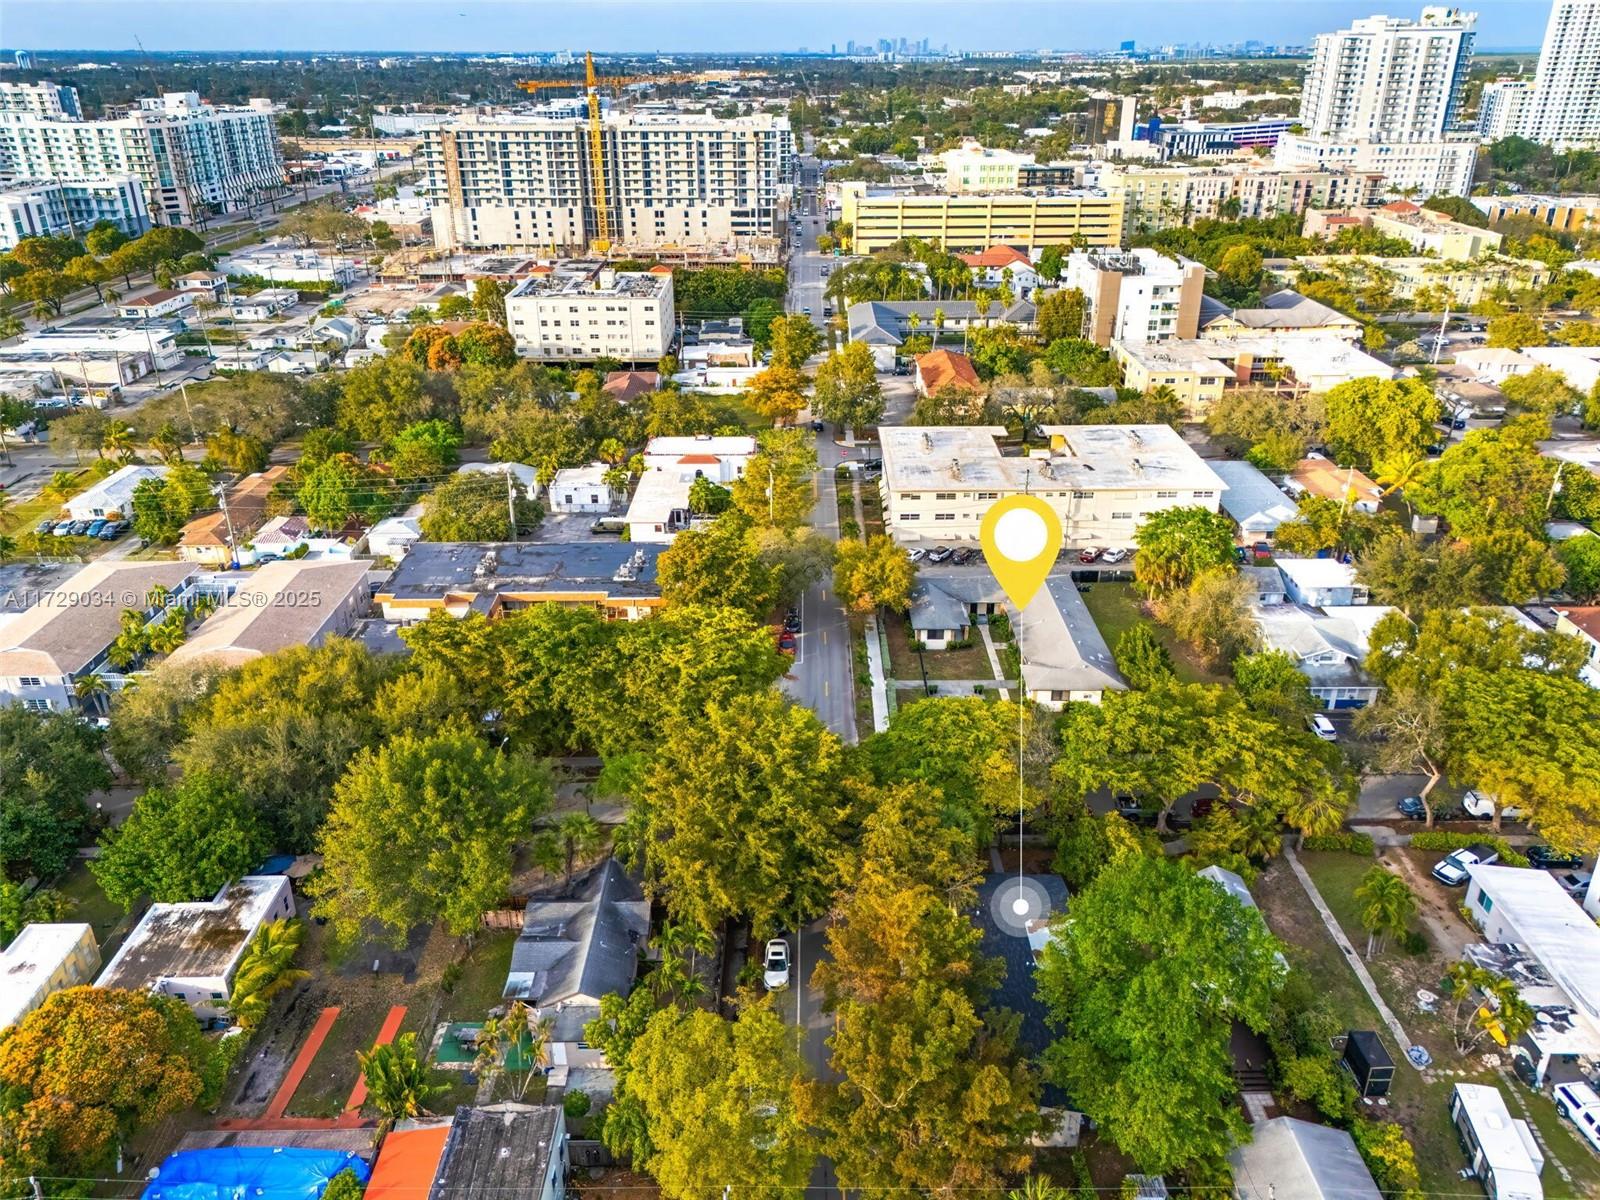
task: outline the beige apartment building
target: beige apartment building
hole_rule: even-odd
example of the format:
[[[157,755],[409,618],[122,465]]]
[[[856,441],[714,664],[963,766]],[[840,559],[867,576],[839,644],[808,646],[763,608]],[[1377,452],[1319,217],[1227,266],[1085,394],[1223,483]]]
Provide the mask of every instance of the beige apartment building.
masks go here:
[[[1362,208],[1378,204],[1384,189],[1384,176],[1379,172],[1335,169],[1283,170],[1244,163],[1207,167],[1120,163],[1103,166],[1097,178],[1100,188],[1123,197],[1124,234],[1188,225],[1204,219],[1215,219],[1237,202],[1237,217],[1264,218],[1325,207]]]
[[[856,254],[869,254],[909,237],[934,242],[953,252],[977,252],[999,243],[1031,248],[1080,244],[1095,247],[1116,247],[1121,244],[1123,224],[1122,198],[1099,190],[1044,191],[1009,195],[965,194],[960,195],[891,193],[864,189],[841,189],[841,220],[853,226],[853,247]]]
[[[1179,506],[1198,506],[1217,512],[1225,484],[1168,425],[1043,426],[1051,445],[1026,456],[1002,454],[1000,443],[1006,431],[998,426],[881,427],[883,467],[881,483],[885,528],[899,542],[976,542],[983,515],[996,499],[1025,492],[1047,500],[1059,515],[1068,546],[1131,546],[1136,527],[1151,513]]]
[[[1503,285],[1513,290],[1543,286],[1551,280],[1552,270],[1543,262],[1492,255],[1470,262],[1451,261],[1430,257],[1376,257],[1356,255],[1319,255],[1272,261],[1270,270],[1291,281],[1300,269],[1344,275],[1355,287],[1375,278],[1386,282],[1396,299],[1410,300],[1422,289],[1433,285],[1445,288],[1457,306],[1471,307]]]

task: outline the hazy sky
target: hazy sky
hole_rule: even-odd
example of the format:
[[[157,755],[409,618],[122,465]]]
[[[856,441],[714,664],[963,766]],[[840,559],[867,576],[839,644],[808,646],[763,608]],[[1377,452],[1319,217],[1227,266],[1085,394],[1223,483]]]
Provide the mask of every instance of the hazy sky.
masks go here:
[[[1422,0],[1117,0],[683,0],[0,0],[0,43],[36,49],[131,49],[138,34],[148,50],[413,50],[522,52],[563,48],[630,51],[825,49],[848,41],[904,36],[959,48],[1100,48],[1133,38],[1143,46],[1172,42],[1257,40],[1304,44],[1313,33],[1339,27],[1349,19],[1378,12],[1415,17]],[[1488,48],[1536,46],[1541,39],[1550,0],[1482,0],[1462,6],[1479,11],[1479,45]]]

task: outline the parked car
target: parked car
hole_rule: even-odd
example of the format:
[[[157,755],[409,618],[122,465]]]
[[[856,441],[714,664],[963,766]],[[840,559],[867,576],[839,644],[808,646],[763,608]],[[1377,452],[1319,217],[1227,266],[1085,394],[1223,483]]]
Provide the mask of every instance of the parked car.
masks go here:
[[[766,942],[763,958],[763,984],[769,990],[776,990],[788,987],[790,980],[790,954],[787,940],[776,938]]]
[[[1593,875],[1588,871],[1570,871],[1556,875],[1556,880],[1565,892],[1574,899],[1581,901],[1588,891]]]
[[[1262,563],[1270,561],[1273,555],[1272,547],[1268,543],[1258,541],[1252,545],[1251,550],[1257,563]]]
[[[70,536],[81,536],[85,535],[92,521],[88,520],[80,520],[72,523],[69,529]]]
[[[63,537],[69,535],[75,523],[70,520],[64,520],[56,524],[51,531],[54,537]]]
[[[1311,714],[1306,717],[1306,725],[1319,739],[1332,742],[1337,740],[1337,729],[1328,718],[1320,714]]]
[[[55,518],[47,518],[39,523],[35,528],[34,532],[40,536],[45,536],[51,534],[58,522]]]
[[[1079,563],[1088,564],[1096,562],[1099,558],[1101,553],[1100,549],[1092,546],[1083,548],[1079,552],[1078,557]]]
[[[932,563],[941,564],[951,558],[954,553],[954,548],[946,546],[942,546],[936,548],[928,553],[928,561]]]
[[[971,562],[976,557],[978,552],[969,547],[963,547],[955,551],[950,561],[954,565],[959,565],[964,566]]]
[[[811,423],[811,429],[815,432],[823,432],[825,428],[824,422],[820,420],[813,420]]]
[[[1124,548],[1111,548],[1105,550],[1101,555],[1101,562],[1112,564],[1123,562],[1131,556],[1131,551]]]
[[[1495,816],[1496,802],[1494,798],[1475,790],[1469,790],[1463,795],[1462,806],[1468,815],[1479,820],[1491,820]],[[1500,810],[1500,814],[1503,819],[1517,820],[1523,818],[1523,811],[1513,806],[1509,806]]]
[[[782,628],[792,633],[798,633],[802,626],[801,618],[798,611],[792,609],[787,612]]]
[[[1241,566],[1249,565],[1251,558],[1250,551],[1245,547],[1235,547],[1234,552],[1234,556],[1237,564]]]
[[[109,522],[104,518],[100,518],[91,522],[85,532],[85,536],[93,538],[97,538]]]
[[[1422,797],[1414,795],[1403,797],[1396,806],[1403,817],[1413,820],[1427,820],[1427,809]]]
[[[1559,851],[1548,845],[1541,844],[1528,847],[1524,852],[1532,868],[1550,870],[1566,870],[1580,867],[1582,863],[1581,856]]]
[[[777,646],[780,651],[789,654],[795,654],[797,646],[797,640],[794,633],[786,629],[782,629],[777,632]]]
[[[1581,1136],[1594,1149],[1600,1152],[1600,1095],[1586,1082],[1574,1081],[1555,1085],[1553,1095],[1559,1116],[1572,1122],[1577,1128]]]
[[[1473,865],[1491,865],[1498,860],[1498,852],[1491,847],[1483,845],[1476,845],[1451,852],[1434,867],[1431,873],[1436,880],[1450,887],[1464,886],[1469,879],[1468,868]]]
[[[131,529],[131,523],[121,519],[108,522],[99,535],[99,540],[112,541],[121,537]]]
[[[915,563],[921,561],[927,557],[927,551],[919,547],[909,551],[908,556],[911,562]]]

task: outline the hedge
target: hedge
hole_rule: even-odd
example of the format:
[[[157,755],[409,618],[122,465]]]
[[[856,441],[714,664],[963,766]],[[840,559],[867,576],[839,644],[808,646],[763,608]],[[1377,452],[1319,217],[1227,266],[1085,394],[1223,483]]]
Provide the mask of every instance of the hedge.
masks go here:
[[[1305,837],[1303,845],[1304,850],[1338,852],[1342,852],[1371,858],[1376,852],[1375,844],[1371,836],[1365,833],[1347,831],[1328,835],[1309,835]]]
[[[1498,851],[1500,863],[1507,866],[1525,867],[1529,865],[1528,859],[1509,845],[1504,839],[1489,835],[1480,835],[1443,831],[1426,831],[1413,834],[1410,844],[1414,849],[1443,851],[1447,852],[1479,845],[1488,845]]]

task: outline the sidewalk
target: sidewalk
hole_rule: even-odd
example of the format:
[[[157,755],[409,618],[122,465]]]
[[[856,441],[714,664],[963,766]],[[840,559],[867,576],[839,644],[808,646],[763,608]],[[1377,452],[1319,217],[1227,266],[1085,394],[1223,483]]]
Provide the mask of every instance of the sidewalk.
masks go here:
[[[864,632],[871,683],[871,700],[874,732],[880,732],[888,728],[889,717],[886,676],[884,668],[882,646],[876,616],[870,616],[866,619]]]

